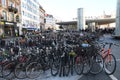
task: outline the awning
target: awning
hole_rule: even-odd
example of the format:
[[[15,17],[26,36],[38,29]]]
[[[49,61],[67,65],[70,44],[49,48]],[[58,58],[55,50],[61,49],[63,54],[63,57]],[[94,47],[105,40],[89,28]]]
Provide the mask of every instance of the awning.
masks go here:
[[[23,27],[23,29],[30,30],[36,30],[38,28],[30,27]]]
[[[38,28],[25,28],[28,30],[36,30]]]

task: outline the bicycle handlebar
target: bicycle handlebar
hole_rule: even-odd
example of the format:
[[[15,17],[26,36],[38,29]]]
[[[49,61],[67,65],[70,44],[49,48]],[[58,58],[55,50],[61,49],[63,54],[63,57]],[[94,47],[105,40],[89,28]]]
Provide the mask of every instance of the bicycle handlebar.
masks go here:
[[[114,45],[120,47],[120,45],[110,42],[102,42],[104,43],[99,43],[102,44],[104,46],[109,45],[110,48],[113,44]]]

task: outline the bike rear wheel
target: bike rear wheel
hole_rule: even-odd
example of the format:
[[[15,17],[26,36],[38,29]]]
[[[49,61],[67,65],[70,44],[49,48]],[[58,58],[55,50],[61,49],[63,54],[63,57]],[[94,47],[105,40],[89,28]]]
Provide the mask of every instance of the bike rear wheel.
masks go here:
[[[84,67],[83,68],[83,72],[81,72],[85,75],[89,73],[92,67],[92,59],[88,57],[87,57],[83,59],[83,63]]]
[[[100,73],[103,69],[104,62],[102,56],[99,54],[98,54],[92,57],[92,59],[93,63],[92,61],[92,69],[91,67],[90,73],[95,74],[96,74]]]
[[[65,64],[64,69],[65,75],[68,76],[70,71],[70,65],[68,60]]]
[[[2,77],[2,65],[4,64],[0,64],[0,77]]]
[[[56,76],[58,74],[59,70],[59,65],[57,60],[54,60],[51,65],[51,74],[52,76]]]
[[[31,79],[38,78],[36,77],[42,76],[42,75],[44,71],[41,64],[37,62],[31,62],[28,66],[27,64],[26,71],[26,76]]]
[[[3,64],[2,73],[3,78],[9,76],[14,70],[15,66],[15,62],[8,62],[10,63],[6,63],[4,66]]]
[[[25,64],[27,63],[20,63],[16,65],[14,72],[15,77],[19,79],[23,79],[26,78],[25,69]]]
[[[79,75],[81,75],[83,71],[84,66],[82,62],[83,61],[81,57],[79,55],[76,59],[75,64],[75,68],[74,66],[75,72]]]
[[[113,74],[115,72],[116,68],[116,59],[114,55],[112,54],[107,55],[104,59],[104,69],[106,74],[109,75]]]

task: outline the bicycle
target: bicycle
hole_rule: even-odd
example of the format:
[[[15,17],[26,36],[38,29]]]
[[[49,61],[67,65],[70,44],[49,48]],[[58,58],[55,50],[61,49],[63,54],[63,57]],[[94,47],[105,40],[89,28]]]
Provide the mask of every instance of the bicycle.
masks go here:
[[[24,72],[25,71],[24,66],[25,68],[24,62],[27,62],[25,61],[29,58],[28,57],[24,55],[20,56],[21,55],[17,55],[15,56],[9,61],[8,62],[8,63],[3,66],[2,73],[3,77],[7,77],[8,76],[12,73],[14,73],[14,76],[19,79],[23,79],[27,77],[26,76]],[[22,74],[21,75],[21,73],[22,73]]]
[[[14,73],[15,77],[19,79],[23,79],[27,77],[25,72],[26,66],[30,63],[31,59],[34,58],[32,54],[30,54],[30,50],[26,48],[25,49],[21,49],[19,53],[20,54],[18,58],[19,63],[15,66]],[[27,53],[29,54],[24,54]],[[26,50],[26,51],[25,52],[25,50]],[[32,58],[31,58],[31,57],[32,57]]]
[[[117,65],[115,56],[112,54],[111,49],[112,45],[119,46],[119,45],[112,43],[104,42],[106,43],[101,43],[103,47],[102,46],[101,54],[104,60],[104,69],[106,74],[109,75],[113,74],[115,72],[116,68]],[[106,45],[108,45],[108,49],[105,48]]]
[[[91,49],[91,45],[87,43],[82,43],[80,47],[81,47],[81,52],[80,50],[82,58],[83,59],[81,59],[84,67],[83,68],[82,74],[86,75],[87,74],[89,73],[91,69],[93,64],[92,63],[91,52],[90,54]]]
[[[26,66],[26,71],[25,69],[26,75],[27,77],[31,79],[34,79],[40,76],[42,76],[43,73],[48,69],[49,65],[46,60],[46,55],[43,49],[38,49],[38,51],[36,53],[36,59],[32,61]]]
[[[69,51],[66,51],[66,48],[62,46],[61,51],[60,59],[59,70],[59,74],[60,78],[63,73],[63,76],[68,76],[69,74],[70,69],[68,57],[68,53],[67,52]]]
[[[53,53],[52,61],[53,60],[51,63],[51,74],[52,76],[56,76],[59,72],[60,59],[60,56],[55,54],[59,53],[58,52],[58,50],[57,49],[53,49],[52,53]]]
[[[96,43],[92,43],[91,47],[92,45],[91,49],[92,53],[91,52],[92,63],[92,67],[90,71],[90,73],[95,75],[100,73],[101,72],[102,72],[104,66],[104,62],[103,57],[99,54],[100,46],[99,47],[98,43],[94,42]]]
[[[84,67],[83,60],[83,56],[81,54],[81,49],[78,44],[77,46],[76,44],[75,51],[76,55],[75,60],[75,64],[74,68],[77,75],[81,75],[83,72]]]

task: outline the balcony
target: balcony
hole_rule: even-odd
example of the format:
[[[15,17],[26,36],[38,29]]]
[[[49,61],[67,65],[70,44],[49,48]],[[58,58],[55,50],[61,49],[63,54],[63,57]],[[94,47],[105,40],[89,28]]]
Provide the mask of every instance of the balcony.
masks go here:
[[[17,8],[13,8],[13,12],[16,14],[18,11],[18,9]]]
[[[8,6],[8,8],[9,12],[13,12],[13,7],[12,6]]]
[[[0,18],[0,21],[5,21],[5,19],[2,15]]]
[[[10,12],[14,12],[16,14],[18,11],[18,9],[11,6],[8,6],[9,13]]]
[[[1,16],[1,20],[5,19],[3,18],[5,17]]]

